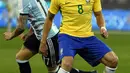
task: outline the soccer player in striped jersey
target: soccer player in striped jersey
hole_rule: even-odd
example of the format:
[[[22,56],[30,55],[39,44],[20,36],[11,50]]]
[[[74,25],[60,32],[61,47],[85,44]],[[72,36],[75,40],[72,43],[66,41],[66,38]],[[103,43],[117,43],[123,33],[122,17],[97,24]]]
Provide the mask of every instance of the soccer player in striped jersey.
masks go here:
[[[40,44],[40,41],[43,34],[42,35],[43,25],[45,23],[46,15],[47,17],[48,8],[46,2],[43,0],[19,0],[18,3],[19,14],[18,21],[18,25],[16,29],[12,32],[6,32],[4,33],[5,37],[6,40],[10,40],[16,37],[22,33],[24,32],[25,26],[27,24],[27,20],[31,21],[30,22],[31,28],[29,33],[25,40],[25,41],[22,48],[20,50],[16,55],[16,62],[18,63],[20,71],[20,73],[31,73],[31,67],[30,69],[29,59],[34,56],[34,55],[38,53]],[[44,45],[48,47],[48,54],[45,58],[44,56],[42,57],[45,62],[46,66],[47,66],[48,70],[49,73],[56,73],[57,69],[58,69],[59,59],[59,51],[57,39],[57,35],[59,31],[56,26],[56,25],[53,24],[50,31],[48,36],[47,45]],[[79,70],[74,69],[70,72],[73,73],[83,73],[83,72]],[[90,72],[85,72],[88,73],[97,73],[94,71]]]
[[[21,49],[16,55],[16,60],[19,65],[20,71],[20,73],[31,73],[31,69],[29,63],[29,59],[33,56],[38,53],[39,44],[40,42],[39,40],[41,39],[42,33],[41,33],[43,29],[43,25],[46,17],[48,8],[47,7],[46,2],[43,0],[42,0],[42,4],[41,1],[37,0],[19,0],[18,3],[19,14],[18,21],[18,25],[16,29],[11,33],[12,32],[5,32],[5,38],[8,40],[10,40],[14,38],[22,33],[23,33],[23,32],[25,28],[26,23],[27,25],[27,20],[29,20],[31,24],[31,27],[33,31],[33,33],[29,33],[29,35],[26,40],[25,39],[24,45]],[[54,43],[56,43],[56,35],[59,31],[55,25],[53,25],[49,35],[48,34],[48,38],[51,38],[46,42],[48,42],[48,46],[49,50],[53,50],[53,53],[49,54],[51,57],[54,56],[51,60],[47,61],[48,59],[48,57],[42,58],[45,59],[45,63],[46,61],[49,62],[45,64],[47,65],[49,71],[53,71],[49,69],[57,67],[56,61],[57,63],[56,59],[58,60],[56,57],[55,59],[55,55],[54,51],[57,50],[58,48],[57,43],[56,45],[54,44],[54,48],[53,46],[53,42]],[[55,50],[53,49],[55,48]]]
[[[106,67],[105,68],[104,73],[115,73],[115,71],[117,67],[118,62],[118,58],[114,52],[105,44],[95,37],[93,32],[92,31],[92,23],[91,25],[92,17],[92,12],[94,12],[97,22],[98,25],[100,29],[101,35],[105,38],[109,37],[108,36],[108,33],[106,28],[104,19],[102,13],[101,3],[100,0],[51,0],[51,4],[49,10],[48,15],[45,22],[44,26],[43,37],[42,36],[40,51],[44,53],[42,54],[45,55],[46,50],[45,52],[46,47],[41,45],[45,45],[46,43],[46,39],[51,26],[52,26],[52,22],[55,15],[58,11],[60,11],[62,15],[62,21],[58,38],[60,53],[60,58],[62,61],[60,71],[59,69],[58,73],[70,73],[70,69],[71,70],[74,58],[75,55],[78,54],[87,61],[90,65],[94,67],[98,65],[99,63],[103,63]]]

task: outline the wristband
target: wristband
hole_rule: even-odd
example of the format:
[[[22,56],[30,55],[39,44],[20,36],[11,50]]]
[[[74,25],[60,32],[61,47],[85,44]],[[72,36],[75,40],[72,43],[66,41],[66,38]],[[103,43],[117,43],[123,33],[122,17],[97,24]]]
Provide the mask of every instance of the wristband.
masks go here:
[[[107,31],[106,27],[102,26],[104,27],[101,27],[101,29],[105,29]]]

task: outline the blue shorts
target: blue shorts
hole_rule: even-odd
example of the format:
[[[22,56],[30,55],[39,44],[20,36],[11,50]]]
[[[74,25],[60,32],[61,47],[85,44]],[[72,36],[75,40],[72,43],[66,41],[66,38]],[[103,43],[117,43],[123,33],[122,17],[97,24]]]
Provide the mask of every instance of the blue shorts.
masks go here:
[[[77,53],[78,54],[84,59],[92,66],[93,66],[93,67],[98,65],[100,63],[99,60],[104,57],[105,54],[111,51],[111,49],[106,45],[94,36],[89,37],[85,38],[76,37],[65,34],[59,34],[58,36],[59,48],[60,54],[59,52],[60,56],[60,60],[61,59],[65,56],[70,56],[74,57]]]

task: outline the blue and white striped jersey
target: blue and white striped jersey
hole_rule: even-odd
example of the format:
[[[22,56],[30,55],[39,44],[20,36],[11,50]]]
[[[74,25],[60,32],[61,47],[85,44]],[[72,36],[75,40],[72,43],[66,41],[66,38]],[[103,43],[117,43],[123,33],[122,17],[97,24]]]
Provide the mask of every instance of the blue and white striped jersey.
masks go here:
[[[48,11],[48,7],[45,1],[43,0],[18,0],[18,4],[19,14],[22,15],[28,15],[28,19],[30,22],[31,23],[31,27],[32,27],[37,38],[40,40],[42,36],[43,25],[45,21],[47,14]],[[52,24],[52,27],[49,33],[48,38],[50,38],[57,34],[59,31],[55,24]]]

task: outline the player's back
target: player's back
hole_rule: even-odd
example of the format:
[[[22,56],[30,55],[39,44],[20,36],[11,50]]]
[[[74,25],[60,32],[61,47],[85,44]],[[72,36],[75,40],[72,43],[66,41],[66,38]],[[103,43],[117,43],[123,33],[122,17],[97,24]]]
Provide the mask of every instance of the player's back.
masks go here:
[[[45,21],[47,15],[48,9],[48,7],[45,1],[43,0],[20,0],[21,2],[22,3],[18,3],[22,5],[18,7],[23,7],[19,9],[23,9],[19,12],[23,12],[24,14],[28,14],[28,19],[31,23],[32,29],[33,27],[34,33],[35,33],[37,38],[40,40],[42,36],[43,25]],[[53,36],[58,33],[58,29],[57,29],[56,25],[53,24],[52,28],[48,37],[49,38]]]

